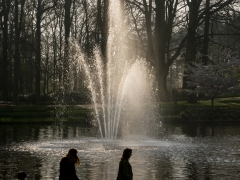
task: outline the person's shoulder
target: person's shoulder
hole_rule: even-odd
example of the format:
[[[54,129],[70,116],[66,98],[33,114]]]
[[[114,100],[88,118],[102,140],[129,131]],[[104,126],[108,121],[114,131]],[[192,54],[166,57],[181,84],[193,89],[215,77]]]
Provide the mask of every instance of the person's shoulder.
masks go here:
[[[128,160],[124,158],[121,158],[121,162],[124,163],[128,163]]]
[[[60,162],[62,163],[67,162],[67,157],[63,157]]]

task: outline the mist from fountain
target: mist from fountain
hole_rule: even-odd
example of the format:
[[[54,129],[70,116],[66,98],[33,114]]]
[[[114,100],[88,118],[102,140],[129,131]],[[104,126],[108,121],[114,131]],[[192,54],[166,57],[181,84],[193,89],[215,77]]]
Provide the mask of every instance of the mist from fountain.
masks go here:
[[[129,42],[130,36],[127,32],[125,26],[123,12],[123,6],[120,0],[110,0],[109,5],[109,31],[107,45],[107,63],[103,64],[103,59],[100,51],[97,47],[94,52],[94,56],[91,60],[86,57],[77,43],[72,43],[72,50],[74,58],[78,62],[78,66],[84,70],[88,86],[94,106],[95,113],[99,128],[100,135],[102,139],[113,140],[120,136],[122,137],[127,134],[147,134],[153,125],[156,115],[153,103],[155,100],[155,95],[153,86],[154,82],[154,78],[152,70],[146,61],[138,57],[133,55],[133,42],[129,47]]]

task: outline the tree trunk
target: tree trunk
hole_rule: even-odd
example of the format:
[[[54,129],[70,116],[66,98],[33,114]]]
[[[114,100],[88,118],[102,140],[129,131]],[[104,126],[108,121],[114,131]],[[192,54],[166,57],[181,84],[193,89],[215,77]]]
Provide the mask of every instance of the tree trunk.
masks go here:
[[[147,1],[145,0],[143,0],[143,2],[145,13],[144,12],[146,23],[147,39],[147,52],[146,56],[147,60],[148,61],[153,65],[154,65],[155,59],[155,55],[153,43],[152,36],[152,30],[151,25],[152,21],[151,19],[152,11],[152,1],[150,0],[149,3],[149,7],[148,9]]]
[[[88,11],[87,6],[88,8],[87,3],[87,2],[88,1],[84,0],[83,4],[85,15],[85,19],[86,17],[85,22],[85,26],[86,36],[85,51],[87,54],[88,55],[90,55],[90,52],[89,49],[90,51],[89,47],[90,49],[89,36],[89,26],[88,22],[89,24],[88,19]]]
[[[189,12],[189,16],[188,33],[188,37],[187,41],[186,54],[185,59],[186,57],[186,63],[191,65],[191,62],[196,62],[197,49],[197,45],[196,32],[198,25],[198,18],[199,8],[202,0],[193,0],[195,1],[188,2]],[[184,72],[183,84],[183,88],[186,89],[188,89],[187,83],[189,74],[187,73],[189,72]],[[196,94],[193,94],[189,96],[188,102],[191,103],[195,103],[197,102],[197,98]]]
[[[14,74],[14,48],[10,48],[10,47],[14,47],[14,43],[16,42],[13,41],[14,33],[14,29],[13,22],[9,27],[9,31],[8,40],[9,38],[8,47],[9,47],[8,52],[9,61],[8,76],[9,77],[8,82],[9,82],[8,85],[8,95],[9,99],[7,100],[10,100],[10,96],[12,101],[13,101],[13,95],[12,97],[13,92]],[[12,59],[13,60],[13,64],[12,61]],[[13,59],[12,58],[13,56]]]
[[[15,48],[14,65],[14,81],[13,98],[13,103],[16,104],[18,103],[18,91],[19,75],[20,57],[19,46],[19,42],[20,28],[18,26],[18,9],[19,3],[18,5],[18,0],[15,0]]]
[[[28,77],[28,79],[29,81],[25,83],[29,83],[29,87],[28,91],[30,94],[34,94],[34,90],[33,89],[35,85],[34,82],[34,74],[35,76],[34,71],[31,71],[30,73],[30,77]],[[30,52],[29,59],[29,67],[30,69],[34,69],[35,68],[34,65],[34,61],[33,56],[34,58],[34,52]]]
[[[30,74],[29,81],[30,79],[30,87],[29,91],[32,95],[35,94],[35,71],[31,71]],[[36,69],[35,64],[35,58],[34,58],[36,55],[36,48],[35,51],[30,52],[29,59],[29,63],[30,69]],[[35,40],[35,36],[34,33],[35,35],[34,31],[35,33],[34,29],[34,25],[32,22],[31,35],[32,42],[33,44]]]
[[[104,4],[104,7],[103,18],[101,30],[101,38],[102,36],[101,43],[101,48],[103,56],[104,63],[104,67],[106,67],[107,60],[106,56],[107,58],[107,47],[108,31],[109,27],[108,22],[108,14],[109,4],[109,0],[103,0]]]
[[[166,38],[166,33],[165,14],[165,0],[161,1],[156,1],[156,11],[155,30],[156,36],[155,34],[156,39],[155,43],[156,63],[156,70],[157,84],[158,94],[161,101],[168,101],[169,99],[167,88],[166,80],[167,78],[169,67],[166,62],[165,56]]]
[[[63,43],[62,33],[63,27],[63,22],[61,21],[61,17],[60,19],[60,26],[59,39],[60,37],[59,42],[59,62],[60,60],[58,67],[58,80],[59,78],[58,90],[61,91],[63,84],[63,78],[62,80],[63,72],[63,57],[62,53]]]
[[[43,94],[48,94],[48,74],[49,70],[48,72],[49,62],[49,46],[47,45],[46,59],[45,63],[44,76],[43,92]]]
[[[56,73],[57,59],[57,42],[56,44],[57,40],[56,42],[56,36],[54,32],[53,34],[53,92],[56,92]],[[55,27],[54,31],[57,29]]]
[[[212,116],[212,136],[214,136],[214,126],[213,113]],[[214,110],[213,106],[214,108],[214,98],[211,98],[212,110],[212,114]]]
[[[206,0],[206,11],[205,20],[204,35],[203,46],[202,55],[203,53],[202,61],[203,65],[207,65],[208,61],[208,51],[209,47],[208,49],[209,45],[209,31],[210,15],[209,10],[210,4],[210,0]]]
[[[203,65],[207,65],[208,63],[208,57],[209,41],[209,31],[210,15],[209,10],[210,4],[210,0],[206,0],[206,13],[204,23],[205,23],[204,28],[204,37],[203,42],[202,57],[202,61]],[[205,94],[201,93],[198,96],[198,100],[204,99],[205,98]]]
[[[9,62],[8,51],[8,18],[10,6],[11,1],[9,0],[3,0],[2,3],[2,12],[4,21],[3,23],[3,27],[2,32],[3,30],[3,50],[2,48],[3,58],[2,70],[1,79],[1,100],[3,101],[7,101],[9,100],[8,93],[8,85],[9,75],[8,71],[9,65],[8,60]]]
[[[161,101],[169,101],[170,99],[167,87],[167,78],[169,69],[168,67],[162,68],[160,66],[158,74],[158,84],[159,96]]]
[[[102,19],[102,2],[101,0],[97,0],[97,16],[96,31],[97,33],[96,38],[96,42],[99,46],[100,44],[100,35],[103,22]]]
[[[65,40],[64,55],[63,72],[63,83],[64,91],[69,91],[69,58],[69,39],[70,35],[71,21],[71,10],[72,0],[65,0],[65,6],[64,4],[65,14],[64,18],[65,36]]]
[[[19,8],[18,10],[19,5],[18,0],[15,0],[15,45],[14,43],[15,47],[14,64],[14,81],[13,98],[13,103],[16,104],[18,103],[19,86],[19,82],[21,78],[20,76],[21,76],[20,70],[21,68],[21,63],[20,48],[19,50],[20,43],[19,38],[20,40],[20,34],[22,26],[22,21],[24,10],[23,12],[24,8],[25,0],[23,0],[21,1],[21,5],[20,22],[19,19]]]
[[[68,41],[70,34],[71,20],[71,16],[70,12],[72,3],[72,0],[65,0],[65,6],[64,4],[65,14],[64,20],[65,34],[65,42],[68,46]]]
[[[213,111],[214,103],[214,98],[211,98],[211,101],[212,109]]]
[[[35,83],[35,90],[36,100],[36,104],[40,103],[40,93],[41,69],[41,0],[38,0],[37,10],[36,19],[36,46],[35,63],[36,72]]]

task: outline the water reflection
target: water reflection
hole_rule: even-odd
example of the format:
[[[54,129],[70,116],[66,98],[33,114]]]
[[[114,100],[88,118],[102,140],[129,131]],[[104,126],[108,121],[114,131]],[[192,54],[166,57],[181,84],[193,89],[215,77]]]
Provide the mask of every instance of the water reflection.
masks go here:
[[[0,125],[0,179],[6,180],[13,179],[14,174],[20,170],[27,171],[28,179],[45,180],[58,179],[59,171],[59,162],[62,156],[72,147],[78,149],[81,160],[81,166],[77,167],[77,173],[80,179],[93,180],[111,180],[116,178],[117,170],[119,161],[122,151],[125,147],[129,147],[133,149],[133,155],[130,161],[133,167],[134,179],[141,180],[207,180],[224,179],[233,180],[238,179],[239,175],[238,167],[240,163],[240,124],[232,124],[216,123],[214,126],[214,136],[212,136],[212,125],[207,123],[163,124],[154,137],[137,136],[131,135],[123,140],[119,140],[111,142],[108,141],[104,142],[99,139],[99,133],[97,127],[80,127],[76,124],[60,124],[56,123],[50,125],[38,124],[22,125],[24,124],[6,125]]]

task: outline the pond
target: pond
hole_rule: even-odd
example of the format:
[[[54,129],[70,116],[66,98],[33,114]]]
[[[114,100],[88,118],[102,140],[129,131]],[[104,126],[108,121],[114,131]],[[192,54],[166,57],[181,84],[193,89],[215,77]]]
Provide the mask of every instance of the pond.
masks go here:
[[[81,165],[76,167],[78,177],[82,180],[115,180],[117,175],[118,164],[124,148],[128,147],[133,149],[133,154],[130,161],[133,168],[134,180],[227,180],[237,180],[240,176],[240,123],[214,123],[214,135],[212,135],[212,127],[210,123],[192,123],[191,122],[178,124],[174,123],[162,123],[155,136],[150,137],[130,135],[126,138],[113,141],[104,141],[100,139],[97,127],[81,126],[76,123],[31,124],[0,124],[0,179],[7,180],[12,179],[19,170],[24,170],[27,174],[27,180],[49,180],[58,179],[59,173],[59,162],[62,156],[71,148],[76,148],[81,161]]]

